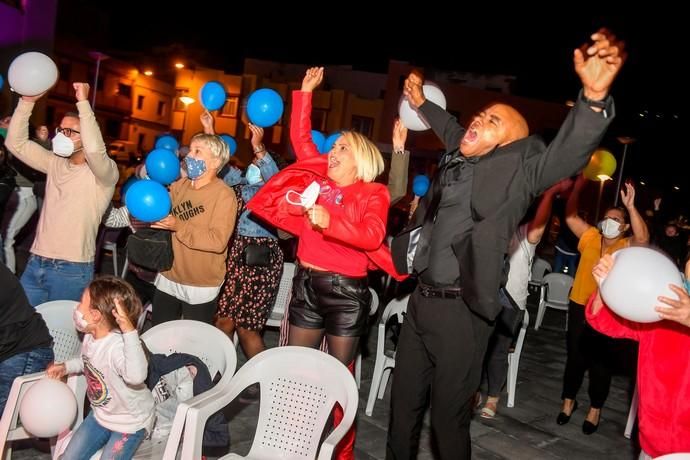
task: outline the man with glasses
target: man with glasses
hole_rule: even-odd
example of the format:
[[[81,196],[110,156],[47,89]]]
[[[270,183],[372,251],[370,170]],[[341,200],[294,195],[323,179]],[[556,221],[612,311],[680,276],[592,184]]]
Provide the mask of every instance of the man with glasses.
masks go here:
[[[17,158],[33,168],[47,174],[45,197],[30,257],[20,281],[32,306],[53,300],[79,300],[84,289],[93,277],[97,232],[101,219],[112,197],[119,175],[115,162],[109,158],[97,121],[88,101],[89,85],[85,83],[74,83],[78,113],[70,112],[63,117],[52,141],[52,151],[29,139],[28,124],[34,104],[42,95],[21,98],[9,124],[6,146]]]

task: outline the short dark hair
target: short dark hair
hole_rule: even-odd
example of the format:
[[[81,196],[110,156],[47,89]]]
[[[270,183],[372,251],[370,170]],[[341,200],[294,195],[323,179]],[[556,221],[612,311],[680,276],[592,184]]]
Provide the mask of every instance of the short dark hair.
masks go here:
[[[69,111],[64,114],[63,118],[68,117],[75,118],[79,119],[79,112]]]

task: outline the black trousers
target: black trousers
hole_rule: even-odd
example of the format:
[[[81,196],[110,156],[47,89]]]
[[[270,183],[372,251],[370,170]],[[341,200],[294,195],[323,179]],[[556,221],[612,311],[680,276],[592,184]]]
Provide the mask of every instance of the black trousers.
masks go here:
[[[431,420],[432,430],[441,459],[465,459],[471,457],[471,442],[469,430],[474,396],[480,382],[483,358],[493,326],[470,311],[462,299],[424,298],[417,287],[411,296],[398,344],[393,381],[391,410],[386,459],[391,460],[416,459],[423,418],[429,399],[431,403]]]
[[[586,323],[584,306],[571,301],[568,310],[567,358],[563,381],[562,399],[575,399],[584,379],[585,372],[589,370],[589,386],[588,391],[591,407],[596,408],[602,408],[605,402],[609,392],[612,374],[611,354],[615,344],[613,339],[596,331]]]
[[[156,289],[153,295],[152,304],[153,304],[152,319],[153,326],[169,321],[181,319],[196,320],[209,324],[213,324],[213,319],[216,311],[217,305],[216,299],[207,303],[192,305],[182,301],[166,293]]]

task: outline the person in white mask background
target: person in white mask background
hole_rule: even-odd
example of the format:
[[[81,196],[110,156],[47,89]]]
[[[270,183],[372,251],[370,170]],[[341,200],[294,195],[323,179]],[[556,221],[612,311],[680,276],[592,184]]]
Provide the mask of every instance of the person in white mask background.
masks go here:
[[[279,169],[272,155],[278,155],[269,153],[263,143],[264,129],[249,123],[253,160],[242,173],[235,160],[224,177],[225,184],[233,188],[238,201],[237,212],[237,222],[228,253],[226,279],[218,301],[216,313],[216,326],[232,338],[236,330],[247,360],[266,349],[262,336],[262,332],[269,314],[275,302],[283,269],[283,254],[279,244],[275,228],[258,219],[246,208],[246,204]],[[244,400],[253,400],[258,397],[258,386],[253,386],[248,388],[243,396]],[[212,120],[207,112],[201,116],[207,134],[213,134]]]
[[[586,323],[584,307],[598,286],[591,272],[595,265],[604,254],[612,254],[616,251],[632,245],[647,245],[649,241],[649,233],[643,218],[635,207],[635,190],[632,184],[626,183],[625,188],[621,190],[621,200],[624,207],[616,207],[608,209],[596,227],[589,224],[577,214],[580,193],[586,182],[585,176],[579,176],[575,183],[566,207],[566,223],[574,234],[579,238],[578,249],[581,255],[570,296],[568,315],[567,348],[567,360],[563,380],[562,407],[556,421],[560,425],[566,424],[577,407],[576,397],[583,380],[585,372],[589,372],[589,390],[590,407],[582,426],[582,432],[589,435],[598,429],[601,412],[609,391],[611,379],[611,352],[614,347],[614,340],[596,331]],[[626,236],[631,228],[633,236]]]
[[[79,300],[84,290],[93,277],[97,231],[102,217],[112,197],[119,175],[116,163],[109,158],[99,126],[88,100],[90,86],[86,83],[73,83],[78,113],[69,112],[62,118],[52,142],[52,151],[29,139],[29,122],[35,102],[43,96],[22,96],[9,124],[6,146],[17,158],[31,167],[48,175],[45,196],[30,257],[20,279],[31,305],[35,306],[51,300]]]

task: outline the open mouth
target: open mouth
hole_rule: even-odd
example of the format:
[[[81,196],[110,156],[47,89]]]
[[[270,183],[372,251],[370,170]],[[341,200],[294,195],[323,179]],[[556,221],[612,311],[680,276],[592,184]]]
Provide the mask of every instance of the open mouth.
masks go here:
[[[465,144],[473,143],[477,140],[478,136],[477,130],[473,128],[469,128],[466,132],[462,139],[462,143]]]

